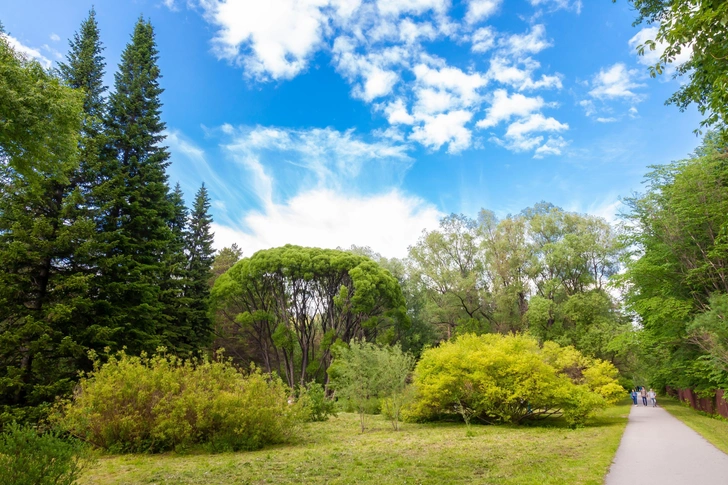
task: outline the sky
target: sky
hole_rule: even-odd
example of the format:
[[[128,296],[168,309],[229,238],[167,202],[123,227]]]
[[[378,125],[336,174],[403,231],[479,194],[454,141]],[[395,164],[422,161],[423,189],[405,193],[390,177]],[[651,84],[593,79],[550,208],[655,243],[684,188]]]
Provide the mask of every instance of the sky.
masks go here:
[[[248,256],[257,250],[287,244],[327,247],[368,246],[387,257],[403,257],[425,230],[435,229],[443,215],[459,212],[475,218],[482,207],[504,217],[544,200],[568,210],[593,214],[614,222],[622,207],[620,200],[640,191],[649,166],[687,157],[701,141],[693,132],[701,118],[695,109],[682,112],[664,102],[681,84],[669,74],[651,79],[647,68],[659,57],[659,48],[639,57],[636,47],[655,36],[655,26],[632,26],[636,14],[624,0],[306,0],[0,0],[0,18],[15,49],[51,68],[64,59],[70,39],[92,6],[96,9],[107,64],[106,83],[113,90],[114,72],[137,19],[142,15],[154,24],[158,46],[166,140],[171,154],[170,185],[180,183],[189,205],[203,181],[210,192],[217,249],[236,242]]]

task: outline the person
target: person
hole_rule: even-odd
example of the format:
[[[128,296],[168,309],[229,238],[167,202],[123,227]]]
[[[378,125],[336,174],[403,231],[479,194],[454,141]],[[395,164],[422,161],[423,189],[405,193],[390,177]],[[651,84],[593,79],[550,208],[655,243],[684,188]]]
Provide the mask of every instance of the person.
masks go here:
[[[640,393],[642,400],[644,406],[647,406],[647,391],[645,387],[642,387]]]
[[[656,394],[652,388],[651,387],[648,393],[648,397],[650,398],[652,405],[652,407],[656,407]]]
[[[637,398],[637,390],[634,388],[633,387],[630,394],[634,404],[636,406],[638,405]]]

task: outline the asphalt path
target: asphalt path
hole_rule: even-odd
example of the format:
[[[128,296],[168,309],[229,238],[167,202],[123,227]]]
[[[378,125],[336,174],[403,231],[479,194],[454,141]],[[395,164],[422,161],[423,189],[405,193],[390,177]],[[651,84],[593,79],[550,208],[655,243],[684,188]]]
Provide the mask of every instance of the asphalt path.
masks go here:
[[[606,479],[606,485],[632,485],[636,483],[647,483],[664,485],[705,484],[728,484],[728,456],[716,448],[696,432],[660,407],[643,406],[640,401],[640,406],[632,406],[627,426],[619,447]]]

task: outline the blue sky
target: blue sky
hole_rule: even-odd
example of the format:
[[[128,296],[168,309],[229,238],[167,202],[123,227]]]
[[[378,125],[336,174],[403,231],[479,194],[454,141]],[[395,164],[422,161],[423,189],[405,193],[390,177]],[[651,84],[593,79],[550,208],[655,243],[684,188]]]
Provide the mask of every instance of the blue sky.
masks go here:
[[[639,190],[648,166],[685,157],[700,142],[692,132],[701,119],[694,110],[683,113],[663,102],[679,87],[678,80],[649,78],[646,66],[658,55],[636,56],[636,46],[655,34],[648,26],[632,27],[634,15],[626,1],[592,0],[101,0],[0,0],[0,17],[15,46],[50,67],[65,55],[68,40],[95,4],[107,61],[107,85],[113,87],[113,73],[136,20],[141,14],[155,25],[160,54],[165,122],[172,159],[170,183],[180,182],[189,202],[203,180],[211,192],[217,247],[237,242],[248,256],[257,249],[291,243],[329,247],[367,245],[388,256],[402,256],[424,229],[433,229],[442,215],[453,212],[474,216],[484,207],[504,216],[544,200],[568,209],[614,218],[621,198]]]

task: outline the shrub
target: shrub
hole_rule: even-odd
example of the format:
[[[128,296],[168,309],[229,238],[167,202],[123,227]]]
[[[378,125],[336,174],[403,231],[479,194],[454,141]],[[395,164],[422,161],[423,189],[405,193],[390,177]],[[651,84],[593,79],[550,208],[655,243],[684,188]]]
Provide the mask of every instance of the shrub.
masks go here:
[[[75,483],[84,469],[92,462],[92,455],[87,447],[76,439],[62,440],[57,433],[52,431],[40,434],[28,426],[21,426],[14,423],[5,427],[5,432],[0,435],[0,483],[16,485],[71,485]]]
[[[204,444],[211,451],[252,450],[268,444],[287,442],[303,420],[305,413],[301,406],[288,404],[289,390],[278,377],[264,374],[254,367],[246,376],[226,361],[197,361],[159,355],[152,357],[131,357],[121,353],[102,365],[96,364],[94,372],[80,382],[72,400],[56,410],[55,419],[62,428],[102,448],[119,452],[156,452],[170,450],[183,450],[195,444]]]
[[[449,414],[460,414],[467,423],[471,418],[484,422],[518,422],[560,414],[572,425],[581,423],[598,409],[616,401],[624,392],[616,382],[617,371],[610,363],[587,358],[571,347],[560,347],[553,342],[546,343],[542,349],[534,338],[522,335],[508,336],[493,334],[479,336],[468,334],[424,352],[415,370],[414,378],[417,394],[415,402],[405,410],[406,418],[413,420],[426,420]]]
[[[327,398],[325,391],[322,385],[316,382],[310,382],[307,387],[302,387],[299,391],[299,399],[307,413],[306,417],[308,421],[315,422],[322,422],[328,420],[329,416],[336,417],[335,406],[335,402],[331,399]]]
[[[403,352],[399,346],[379,346],[363,341],[354,340],[347,346],[334,346],[334,359],[329,369],[330,383],[337,396],[352,403],[359,414],[362,433],[365,428],[365,417],[373,405],[378,406],[381,398],[392,398],[390,407],[393,427],[397,430],[402,402],[401,395],[404,391],[407,379],[413,367],[413,357]]]

